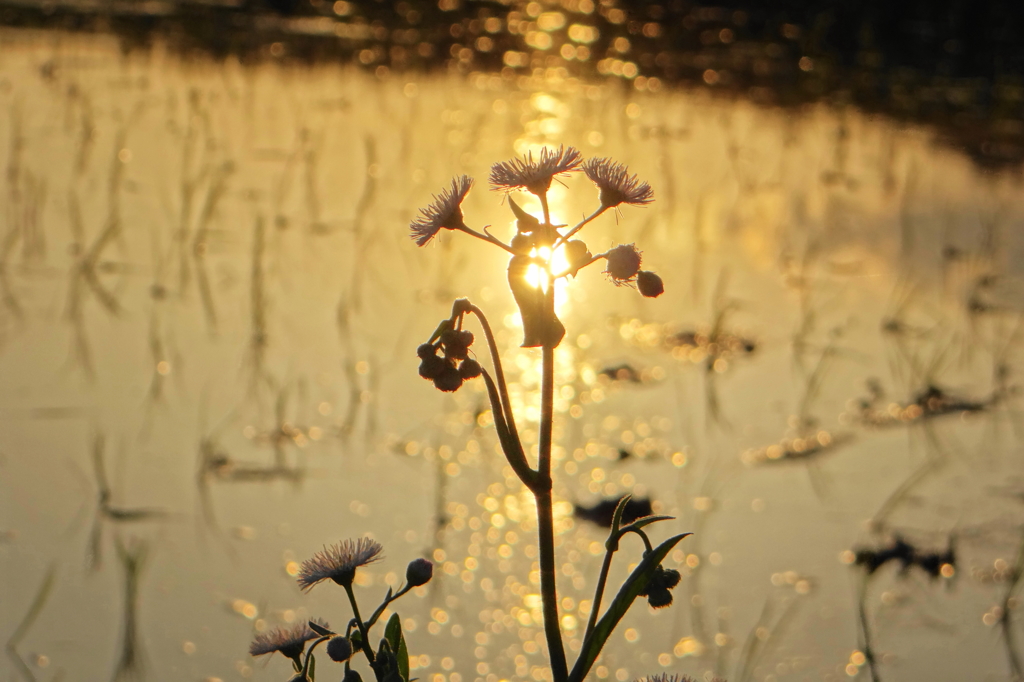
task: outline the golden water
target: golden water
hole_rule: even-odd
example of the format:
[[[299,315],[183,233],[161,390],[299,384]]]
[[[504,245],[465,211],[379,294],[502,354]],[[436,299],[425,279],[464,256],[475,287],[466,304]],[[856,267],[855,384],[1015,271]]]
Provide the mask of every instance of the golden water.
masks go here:
[[[330,64],[311,68],[184,61],[160,51],[123,56],[107,38],[0,32],[0,160],[5,168],[0,219],[0,555],[0,636],[17,650],[0,664],[7,679],[287,679],[285,660],[254,661],[245,653],[254,631],[315,616],[343,624],[348,613],[341,591],[322,586],[303,596],[294,582],[295,565],[326,544],[369,533],[385,545],[387,560],[360,572],[365,608],[420,555],[437,563],[434,582],[399,603],[417,676],[431,682],[545,679],[531,501],[498,454],[479,381],[447,397],[416,376],[415,350],[462,295],[484,307],[500,334],[526,441],[535,445],[540,356],[517,348],[518,322],[500,251],[447,232],[421,250],[408,237],[408,223],[455,174],[477,178],[464,207],[470,225],[510,238],[511,213],[485,185],[489,164],[545,145],[574,144],[587,156],[612,156],[653,184],[656,203],[601,217],[581,233],[593,252],[634,241],[666,283],[666,295],[648,301],[590,268],[566,288],[559,312],[569,331],[559,351],[556,437],[558,564],[567,647],[577,650],[603,548],[603,531],[572,518],[572,505],[632,491],[679,518],[652,533],[696,532],[669,559],[685,573],[670,610],[635,605],[592,674],[621,682],[659,671],[742,680],[867,679],[857,608],[861,571],[848,564],[854,547],[881,547],[897,532],[924,550],[942,549],[956,535],[957,565],[937,580],[887,564],[869,584],[865,600],[882,679],[1009,679],[1008,656],[998,618],[1020,542],[1022,481],[1014,388],[1020,379],[1024,199],[1016,177],[984,175],[956,152],[933,146],[929,132],[837,109],[771,110],[694,91],[649,93],[539,74],[533,78],[373,75]],[[920,419],[909,402],[931,382],[974,401],[1000,396],[979,413]],[[553,190],[554,217],[569,222],[594,209],[597,194],[581,176]],[[873,377],[887,392],[877,406],[891,428],[866,428],[854,414]],[[669,345],[677,332],[710,333],[717,322],[718,349]],[[643,381],[610,381],[601,370],[627,363]],[[619,581],[641,548],[627,543],[612,577]],[[133,589],[125,568],[134,551],[146,551]],[[111,494],[103,515],[98,500],[104,474]],[[323,658],[320,679],[340,677]]]

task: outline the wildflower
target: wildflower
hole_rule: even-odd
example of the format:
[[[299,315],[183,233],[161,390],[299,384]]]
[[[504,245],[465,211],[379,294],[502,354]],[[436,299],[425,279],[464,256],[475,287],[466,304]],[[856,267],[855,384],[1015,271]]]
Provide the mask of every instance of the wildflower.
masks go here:
[[[323,580],[330,579],[343,586],[350,587],[354,579],[356,568],[380,560],[381,545],[373,540],[365,537],[357,540],[346,540],[329,548],[325,546],[323,551],[317,553],[310,559],[303,562],[299,570],[298,583],[303,590],[307,591]]]
[[[597,185],[600,191],[599,197],[602,208],[610,208],[621,204],[644,205],[653,201],[653,190],[647,182],[640,181],[636,175],[629,176],[627,167],[608,158],[592,158],[583,163],[582,169],[588,178]]]
[[[410,562],[407,567],[406,576],[406,581],[409,586],[418,587],[426,584],[432,578],[433,564],[428,560],[421,557]]]
[[[637,273],[637,286],[641,294],[646,297],[654,298],[660,296],[664,291],[664,285],[662,279],[656,274],[649,271],[642,270]]]
[[[289,628],[281,627],[276,627],[266,632],[257,634],[250,646],[249,652],[252,657],[278,652],[294,661],[301,667],[302,663],[300,659],[307,641],[318,638],[318,636],[310,627],[308,622],[304,621]],[[327,623],[316,619],[317,624],[327,627]]]
[[[632,244],[622,244],[607,252],[606,256],[607,262],[607,268],[605,272],[610,276],[615,284],[620,285],[634,281],[640,268],[642,259],[640,251]]]
[[[420,210],[421,215],[410,224],[411,236],[416,242],[418,246],[423,246],[443,228],[455,230],[468,228],[464,222],[461,204],[474,181],[465,174],[452,180],[451,187],[441,191],[440,195],[434,195],[434,201],[426,208]]]
[[[336,662],[343,662],[347,660],[352,656],[353,650],[348,638],[342,635],[336,635],[327,642],[326,649],[329,657]]]
[[[673,569],[666,569],[659,565],[648,581],[644,588],[639,594],[648,598],[649,605],[654,608],[660,608],[670,606],[673,600],[670,590],[678,584],[681,577],[679,572]]]
[[[658,674],[650,675],[645,678],[640,678],[634,682],[696,682],[695,679],[687,675],[683,675],[664,673],[660,673]],[[712,682],[716,682],[720,679],[716,677]]]
[[[538,196],[545,194],[554,178],[577,170],[582,160],[582,154],[573,147],[560,146],[557,152],[544,147],[541,151],[539,160],[534,161],[531,151],[524,159],[512,159],[508,161],[494,164],[491,169],[489,180],[493,190],[508,192],[515,189],[524,189]]]

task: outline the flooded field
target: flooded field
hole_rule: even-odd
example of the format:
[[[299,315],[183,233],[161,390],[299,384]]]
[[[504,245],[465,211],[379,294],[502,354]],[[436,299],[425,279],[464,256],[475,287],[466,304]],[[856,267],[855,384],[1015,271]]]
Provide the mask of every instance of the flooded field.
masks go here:
[[[409,237],[409,223],[456,174],[476,178],[463,210],[503,240],[512,236],[511,213],[485,182],[491,163],[562,144],[621,161],[654,187],[655,203],[606,214],[586,228],[591,251],[635,241],[665,282],[666,295],[648,301],[590,268],[564,293],[559,314],[569,332],[556,354],[555,507],[561,605],[569,652],[578,650],[603,552],[602,502],[629,493],[675,519],[662,534],[693,531],[666,562],[684,574],[671,609],[634,605],[592,675],[622,682],[661,671],[734,681],[1009,679],[1022,676],[1019,591],[1024,568],[1024,488],[1020,386],[1024,376],[1024,199],[1019,175],[986,173],[921,129],[837,108],[775,109],[689,90],[640,91],[617,81],[579,81],[556,67],[523,77],[378,75],[335,66],[295,67],[181,60],[160,50],[125,57],[111,38],[0,31],[0,419],[0,638],[8,644],[0,669],[9,680],[284,680],[292,673],[282,656],[260,661],[246,654],[253,634],[317,616],[339,627],[350,615],[341,592],[298,590],[297,565],[325,545],[369,534],[384,545],[386,559],[360,570],[360,590],[373,596],[402,581],[406,562],[421,555],[436,562],[435,579],[401,604],[414,675],[427,682],[548,680],[537,583],[534,503],[500,455],[482,383],[445,397],[417,376],[416,350],[461,295],[482,306],[499,332],[526,443],[537,444],[539,351],[518,348],[522,328],[500,255],[447,230],[422,250]],[[552,188],[552,218],[572,222],[595,204],[595,189],[580,175]],[[340,678],[323,660],[319,679]]]

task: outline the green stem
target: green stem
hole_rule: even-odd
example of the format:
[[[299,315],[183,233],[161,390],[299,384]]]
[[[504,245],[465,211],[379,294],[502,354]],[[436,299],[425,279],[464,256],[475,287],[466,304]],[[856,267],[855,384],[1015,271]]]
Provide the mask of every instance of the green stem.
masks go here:
[[[493,381],[485,369],[481,369],[492,407],[492,411],[501,446],[508,462],[516,474],[532,492],[537,482],[537,474],[530,467],[518,438],[513,439],[506,424],[496,389]]]
[[[544,344],[542,348],[543,358],[543,369],[538,464],[538,483],[534,492],[536,499],[538,520],[541,590],[545,631],[554,682],[566,682],[568,678],[568,669],[559,625],[555,563],[551,465],[553,414],[554,346]],[[553,286],[549,286],[547,296],[553,299]]]
[[[510,436],[519,446],[520,453],[522,450],[521,442],[516,427],[506,382],[496,342],[491,328],[482,310],[465,299],[464,309],[475,315],[481,324],[488,346],[495,374],[496,383],[500,398],[501,407]]]
[[[563,236],[556,241],[552,248],[556,248],[567,241],[577,232],[588,223],[602,214],[608,207],[602,205],[593,213],[584,219]]]
[[[544,218],[545,225],[551,225],[549,209],[546,192],[538,195],[542,206]]]
[[[344,588],[348,596],[353,612],[354,618],[361,634],[363,651],[372,665],[375,659],[368,635],[368,629],[361,618],[351,584],[346,584]]]
[[[510,247],[495,237],[487,233],[481,233],[466,226],[458,227],[457,229],[465,233],[478,238],[484,241],[495,245],[503,249],[509,253],[515,255]]]
[[[589,618],[585,633],[584,640],[589,639],[596,625],[604,590],[605,589],[610,566],[615,549],[608,549],[604,558]]]

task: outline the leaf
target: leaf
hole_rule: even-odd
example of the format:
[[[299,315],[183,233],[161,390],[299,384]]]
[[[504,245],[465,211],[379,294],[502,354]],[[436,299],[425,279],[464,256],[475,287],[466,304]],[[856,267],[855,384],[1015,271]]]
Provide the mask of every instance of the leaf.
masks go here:
[[[385,628],[385,636],[389,642],[397,660],[398,671],[404,681],[408,682],[409,678],[409,659],[407,647],[402,630],[400,617],[396,613],[391,616]]]
[[[652,515],[650,516],[642,517],[635,520],[630,524],[620,529],[624,533],[633,530],[638,530],[646,526],[659,521],[668,520],[672,520],[676,517],[661,515]]]
[[[653,573],[676,544],[692,533],[684,533],[670,538],[648,553],[626,580],[606,612],[597,623],[593,631],[583,644],[582,650],[569,676],[568,682],[583,682],[615,627],[628,610],[635,599],[644,588]]]
[[[312,620],[309,620],[308,624],[311,630],[321,637],[328,636],[332,636],[336,634],[327,628],[319,624]]]
[[[619,501],[613,513],[611,529],[611,537],[618,539],[617,538],[619,532],[621,521],[625,508],[632,496],[629,494],[625,494]]]
[[[453,328],[454,326],[451,319],[444,319],[439,324],[428,341],[428,343],[432,343],[438,339],[444,332]]]

